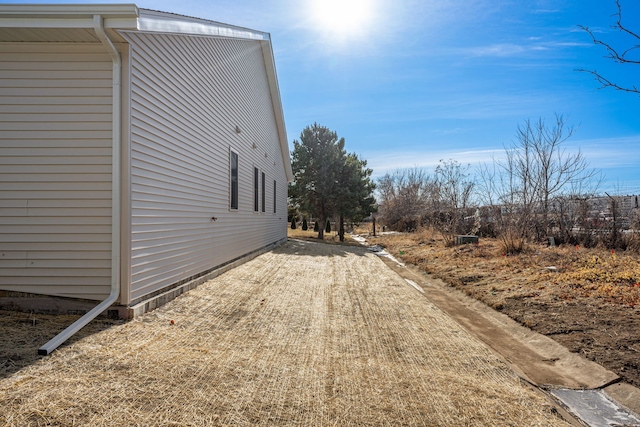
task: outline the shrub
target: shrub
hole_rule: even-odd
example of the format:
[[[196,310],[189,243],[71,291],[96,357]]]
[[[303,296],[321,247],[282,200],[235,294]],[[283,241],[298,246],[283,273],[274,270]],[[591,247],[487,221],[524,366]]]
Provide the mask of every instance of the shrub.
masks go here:
[[[330,233],[331,231],[331,226],[330,221],[328,218],[327,221],[325,231],[326,233]]]
[[[297,227],[295,217],[294,217],[291,222],[291,229],[296,229]]]
[[[308,224],[306,218],[303,218],[302,226],[302,230],[306,231],[307,229],[308,231]]]
[[[500,243],[500,247],[504,254],[509,255],[513,255],[521,253],[525,250],[525,239],[514,230],[508,228],[501,233],[500,232],[498,239]]]

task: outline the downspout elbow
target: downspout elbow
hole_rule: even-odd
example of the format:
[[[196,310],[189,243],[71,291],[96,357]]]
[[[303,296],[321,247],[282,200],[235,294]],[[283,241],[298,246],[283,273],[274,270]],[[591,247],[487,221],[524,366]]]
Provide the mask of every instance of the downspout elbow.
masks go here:
[[[111,57],[113,66],[112,71],[112,221],[111,244],[111,280],[109,296],[99,304],[37,350],[39,355],[48,355],[67,340],[117,301],[120,294],[120,236],[121,230],[120,215],[121,205],[120,201],[121,193],[120,169],[121,125],[121,56],[105,32],[102,15],[94,15],[93,22],[96,35]]]

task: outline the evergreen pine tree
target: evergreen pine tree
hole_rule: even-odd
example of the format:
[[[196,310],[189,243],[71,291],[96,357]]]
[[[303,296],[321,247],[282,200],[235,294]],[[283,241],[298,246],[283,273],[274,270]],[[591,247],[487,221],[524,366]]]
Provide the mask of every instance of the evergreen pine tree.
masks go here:
[[[326,233],[330,233],[331,231],[331,226],[330,221],[328,218],[327,221],[325,231]]]
[[[303,218],[302,229],[303,230],[305,231],[308,230],[308,224],[306,218]]]
[[[319,225],[318,221],[315,221],[314,223],[314,227],[313,231],[315,232],[319,232]]]
[[[294,217],[291,222],[291,229],[296,229],[297,227],[295,217]]]

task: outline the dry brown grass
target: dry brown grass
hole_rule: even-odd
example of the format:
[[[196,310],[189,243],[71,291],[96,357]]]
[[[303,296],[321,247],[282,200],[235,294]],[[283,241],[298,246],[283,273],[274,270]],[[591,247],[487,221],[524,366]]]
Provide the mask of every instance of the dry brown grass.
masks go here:
[[[369,242],[382,245],[405,262],[413,264],[453,286],[499,310],[538,332],[551,336],[572,350],[580,353],[612,370],[632,384],[640,387],[640,257],[634,252],[623,253],[572,246],[550,247],[531,245],[522,253],[508,256],[502,253],[499,242],[491,239],[480,239],[480,244],[446,247],[436,233],[425,230],[418,233],[384,235],[377,238],[369,237]]]
[[[491,351],[363,248],[296,241],[291,242],[228,272],[156,310],[133,321],[91,334],[0,380],[0,426],[112,426],[293,425],[316,426],[412,425],[437,426],[558,426],[567,424],[557,417],[547,399],[519,379]]]
[[[502,299],[508,298],[519,292],[529,292],[533,289],[551,298],[570,299],[595,298],[604,302],[632,307],[640,304],[640,257],[634,253],[623,253],[608,250],[570,246],[550,247],[539,245],[529,245],[525,251],[516,255],[507,255],[502,252],[500,243],[493,239],[481,239],[480,244],[447,247],[437,233],[424,230],[418,233],[404,234],[390,234],[375,238],[370,237],[369,242],[381,244],[400,256],[404,261],[421,267],[424,271],[436,275],[452,285],[492,282],[490,288],[493,293],[502,292]]]

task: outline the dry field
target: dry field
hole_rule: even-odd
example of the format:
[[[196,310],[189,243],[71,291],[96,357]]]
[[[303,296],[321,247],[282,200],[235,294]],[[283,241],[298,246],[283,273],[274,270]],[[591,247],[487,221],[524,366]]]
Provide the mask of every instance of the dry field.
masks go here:
[[[616,373],[627,382],[640,388],[640,256],[636,253],[617,253],[600,249],[587,249],[580,247],[556,247],[530,246],[526,252],[515,256],[506,256],[500,251],[498,242],[490,239],[480,239],[480,244],[448,247],[432,232],[423,231],[410,234],[386,234],[377,238],[367,237],[369,243],[384,246],[391,253],[405,262],[416,265],[429,274],[441,279],[450,285],[502,312],[535,331],[548,336],[575,352],[579,353]]]
[[[294,240],[222,275],[150,313],[126,323],[99,323],[49,356],[27,360],[20,347],[28,347],[34,355],[44,326],[55,318],[40,315],[0,313],[3,330],[0,381],[0,426],[201,426],[206,425],[391,426],[567,426],[544,395],[518,378],[495,354],[414,289],[365,248]],[[8,364],[7,352],[24,358]]]

